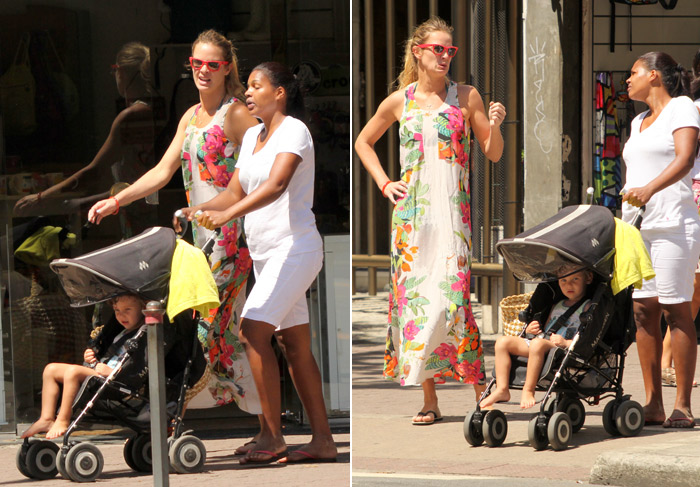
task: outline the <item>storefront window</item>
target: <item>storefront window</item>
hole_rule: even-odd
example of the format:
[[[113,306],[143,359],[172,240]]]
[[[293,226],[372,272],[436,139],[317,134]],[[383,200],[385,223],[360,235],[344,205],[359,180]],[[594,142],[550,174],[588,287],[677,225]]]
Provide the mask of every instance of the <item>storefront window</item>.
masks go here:
[[[14,431],[19,424],[33,422],[39,415],[42,369],[49,362],[82,362],[84,348],[98,313],[93,307],[73,308],[48,263],[56,257],[74,257],[110,245],[154,225],[170,226],[173,212],[187,204],[179,171],[166,187],[97,226],[86,225],[86,214],[93,202],[130,184],[155,164],[172,139],[176,126],[186,109],[199,101],[189,72],[185,67],[195,35],[211,26],[231,38],[237,50],[241,79],[245,82],[251,69],[261,61],[276,60],[291,66],[307,87],[307,122],[315,142],[317,170],[314,209],[321,235],[349,234],[349,1],[203,1],[166,0],[162,2],[65,0],[52,2],[53,6],[37,6],[26,0],[0,4],[0,268],[2,272],[2,362],[4,405],[0,405],[0,431]]]

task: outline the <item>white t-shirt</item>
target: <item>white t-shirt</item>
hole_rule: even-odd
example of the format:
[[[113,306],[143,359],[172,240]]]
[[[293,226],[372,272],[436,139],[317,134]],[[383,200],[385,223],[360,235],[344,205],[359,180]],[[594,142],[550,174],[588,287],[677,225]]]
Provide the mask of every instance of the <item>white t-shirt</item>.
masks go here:
[[[297,167],[287,188],[278,199],[267,205],[246,215],[244,221],[244,228],[251,256],[254,260],[268,258],[280,252],[290,254],[317,251],[322,250],[322,242],[315,223],[315,218],[312,211],[314,182],[315,163],[313,141],[305,124],[297,119],[287,116],[273,133],[262,149],[254,153],[257,138],[265,124],[259,124],[247,130],[244,136],[237,165],[240,183],[246,194],[250,194],[261,184],[267,180],[276,157],[280,153],[292,153],[301,157],[302,161]]]
[[[686,96],[672,98],[653,123],[640,133],[641,122],[648,113],[648,110],[636,116],[631,125],[630,136],[624,147],[623,156],[627,168],[625,189],[644,186],[659,175],[675,158],[673,132],[679,128],[688,127],[700,128],[700,115],[693,102]],[[689,173],[679,181],[653,195],[647,204],[642,225],[643,229],[675,227],[686,221],[700,222],[697,207],[693,199],[691,174]],[[623,220],[630,223],[638,209],[624,202],[622,209]]]
[[[694,166],[691,172],[691,178],[695,180],[700,180],[700,154],[699,152],[696,156]],[[700,98],[699,98],[694,101],[694,103],[698,110],[700,110]]]

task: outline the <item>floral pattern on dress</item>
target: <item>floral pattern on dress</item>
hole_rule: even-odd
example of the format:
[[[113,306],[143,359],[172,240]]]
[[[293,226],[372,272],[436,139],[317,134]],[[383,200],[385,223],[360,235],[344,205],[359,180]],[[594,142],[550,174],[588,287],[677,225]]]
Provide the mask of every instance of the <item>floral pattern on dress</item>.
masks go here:
[[[485,370],[480,334],[472,314],[470,298],[471,234],[469,179],[469,136],[457,97],[457,84],[449,83],[446,101],[433,112],[421,109],[415,99],[415,83],[406,88],[404,109],[399,127],[401,178],[408,186],[406,196],[396,204],[392,215],[391,286],[389,301],[389,325],[387,334],[383,376],[388,379],[398,380],[401,385],[418,385],[430,378],[442,383],[447,377],[470,384],[484,384]]]
[[[234,401],[243,409],[253,413],[260,413],[260,404],[243,346],[238,337],[240,315],[245,298],[246,283],[252,267],[252,260],[245,244],[242,228],[242,219],[235,219],[221,227],[210,258],[211,270],[218,289],[221,305],[200,318],[199,336],[204,348],[212,373],[208,389],[213,402],[217,405],[224,405]],[[211,199],[226,188],[233,174],[240,148],[225,136],[223,129],[224,119],[229,106],[237,100],[232,97],[220,107],[207,127],[199,130],[195,124],[198,107],[188,125],[181,155],[183,176],[189,206]],[[200,247],[212,233],[192,221],[194,242]]]

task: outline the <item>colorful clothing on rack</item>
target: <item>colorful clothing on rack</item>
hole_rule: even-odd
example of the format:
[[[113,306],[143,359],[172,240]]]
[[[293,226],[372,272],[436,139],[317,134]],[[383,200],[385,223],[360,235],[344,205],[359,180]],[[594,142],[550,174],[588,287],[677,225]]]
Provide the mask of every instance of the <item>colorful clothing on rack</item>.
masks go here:
[[[596,101],[595,124],[595,146],[593,170],[594,194],[595,201],[602,205],[612,209],[617,208],[617,198],[622,187],[621,182],[621,163],[620,134],[616,107],[615,102],[616,97],[611,72],[601,72],[596,75]]]
[[[485,369],[480,334],[472,313],[470,298],[471,230],[469,172],[469,132],[459,105],[457,83],[449,82],[445,103],[431,111],[421,109],[415,100],[416,83],[409,85],[405,92],[405,103],[399,126],[401,178],[408,186],[407,196],[395,204],[392,219],[391,282],[389,324],[383,377],[400,381],[400,385],[418,385],[430,378],[441,383],[447,377],[469,384],[484,383]]]

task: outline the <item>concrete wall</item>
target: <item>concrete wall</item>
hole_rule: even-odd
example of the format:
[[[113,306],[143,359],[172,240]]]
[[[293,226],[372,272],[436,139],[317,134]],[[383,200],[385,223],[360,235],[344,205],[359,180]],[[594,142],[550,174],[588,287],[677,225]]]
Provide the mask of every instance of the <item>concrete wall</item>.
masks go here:
[[[562,56],[559,29],[559,17],[561,13],[552,8],[553,3],[539,0],[525,0],[523,12],[523,90],[524,112],[523,121],[524,143],[524,228],[529,228],[543,221],[557,212],[561,207],[561,192],[562,180],[561,176],[562,102]]]

